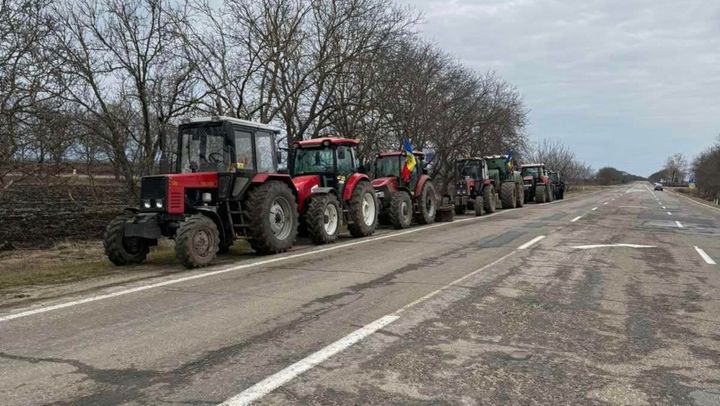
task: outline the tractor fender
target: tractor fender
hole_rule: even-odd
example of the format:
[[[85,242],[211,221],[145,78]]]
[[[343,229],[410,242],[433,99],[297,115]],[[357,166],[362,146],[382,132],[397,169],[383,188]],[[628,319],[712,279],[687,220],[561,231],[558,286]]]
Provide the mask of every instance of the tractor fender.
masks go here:
[[[538,183],[541,183],[545,185],[547,185],[551,182],[550,181],[549,177],[545,176],[540,176],[542,177],[539,177],[540,182]]]
[[[431,178],[427,175],[421,175],[417,183],[415,188],[415,192],[413,196],[417,196],[421,193],[426,182],[431,181]]]
[[[231,242],[226,239],[230,238],[227,234],[222,221],[216,207],[194,207],[194,210],[199,213],[208,217],[214,221],[217,227],[220,234],[220,239],[221,245]]]
[[[287,174],[271,173],[257,173],[251,180],[251,184],[256,185],[265,183],[269,181],[280,181],[286,184],[291,190],[293,194],[297,196],[298,192],[293,182],[291,177]]]
[[[355,187],[358,183],[363,180],[370,181],[369,177],[365,174],[361,173],[353,173],[347,180],[343,192],[342,201],[346,201],[350,200]]]
[[[487,186],[494,185],[494,180],[490,179],[486,179],[483,181],[483,185]]]

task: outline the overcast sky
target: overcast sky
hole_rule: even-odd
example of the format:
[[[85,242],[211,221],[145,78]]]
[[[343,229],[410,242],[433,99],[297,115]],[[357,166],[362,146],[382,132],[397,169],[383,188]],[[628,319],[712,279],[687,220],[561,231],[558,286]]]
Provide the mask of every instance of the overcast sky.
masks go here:
[[[675,152],[683,152],[691,161],[696,154],[714,142],[720,132],[720,0],[650,0],[646,1],[574,0],[557,1],[547,0],[395,0],[417,9],[423,14],[422,36],[453,54],[463,63],[479,71],[493,70],[518,87],[530,112],[529,134],[532,140],[556,137],[572,148],[580,158],[596,168],[608,165],[637,174],[647,176],[661,167],[666,157]]]

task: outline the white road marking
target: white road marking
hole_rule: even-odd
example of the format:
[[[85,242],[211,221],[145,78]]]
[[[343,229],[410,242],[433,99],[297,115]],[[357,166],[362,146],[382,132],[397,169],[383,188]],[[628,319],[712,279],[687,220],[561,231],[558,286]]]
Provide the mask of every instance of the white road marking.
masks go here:
[[[613,247],[617,247],[640,248],[654,248],[657,246],[647,245],[630,244],[620,243],[615,244],[603,244],[587,245],[573,246],[570,248],[577,249],[584,249],[582,250],[589,249],[602,248]]]
[[[575,217],[575,218],[571,220],[571,222],[575,222],[581,219],[582,217],[583,216],[579,216]]]
[[[679,221],[675,221],[676,224],[678,228],[684,228],[684,227]]]
[[[609,202],[604,202],[603,205],[607,205],[608,203]]]
[[[617,206],[620,208],[640,208],[644,209],[647,207],[643,206],[629,205],[625,205],[621,206]]]
[[[720,211],[720,207],[715,206],[708,204],[703,203],[677,192],[671,192],[673,193],[696,204]]]
[[[235,406],[248,405],[263,397],[296,377],[372,334],[397,320],[401,316],[393,315],[387,315],[355,331],[301,360],[266,378],[231,398],[222,403],[222,406]]]
[[[591,209],[593,210],[591,211],[596,211],[598,208],[599,207],[595,207]]]
[[[518,247],[519,250],[523,250],[527,249],[536,243],[540,241],[546,237],[547,236],[542,235],[537,237],[536,237],[529,241],[525,243]]]
[[[666,210],[666,206],[661,206],[662,208]]]
[[[716,262],[702,249],[696,246],[694,248],[707,264],[714,265],[716,265]]]
[[[499,263],[514,254],[518,250],[514,250],[500,258],[433,291],[400,308],[393,313],[382,317],[303,359],[266,378],[222,403],[221,406],[232,406],[249,405],[308,370],[363,339],[398,319],[401,313],[423,302],[477,274]]]
[[[667,214],[671,216],[672,216],[672,213],[668,211]]]

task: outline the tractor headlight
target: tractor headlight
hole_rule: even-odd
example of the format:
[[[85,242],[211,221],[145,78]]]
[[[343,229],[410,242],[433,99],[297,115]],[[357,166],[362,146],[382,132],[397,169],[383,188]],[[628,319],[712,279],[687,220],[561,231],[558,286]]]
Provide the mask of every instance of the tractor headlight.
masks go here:
[[[385,195],[383,191],[377,191],[376,193],[376,197],[381,199],[385,197]]]
[[[202,194],[202,201],[205,203],[210,203],[212,200],[212,194],[207,192],[206,192]]]
[[[143,207],[147,209],[150,209],[152,207],[151,204],[150,200],[147,199],[143,201]]]
[[[163,207],[163,200],[161,199],[157,199],[155,202],[155,207],[158,209],[162,209]]]

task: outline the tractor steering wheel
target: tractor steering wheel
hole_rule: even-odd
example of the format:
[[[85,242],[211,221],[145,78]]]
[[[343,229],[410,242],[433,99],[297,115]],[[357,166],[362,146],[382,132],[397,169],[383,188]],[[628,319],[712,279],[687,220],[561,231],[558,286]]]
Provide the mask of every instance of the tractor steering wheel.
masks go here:
[[[208,155],[208,161],[215,164],[224,162],[224,159],[222,153],[217,152],[213,152]]]

